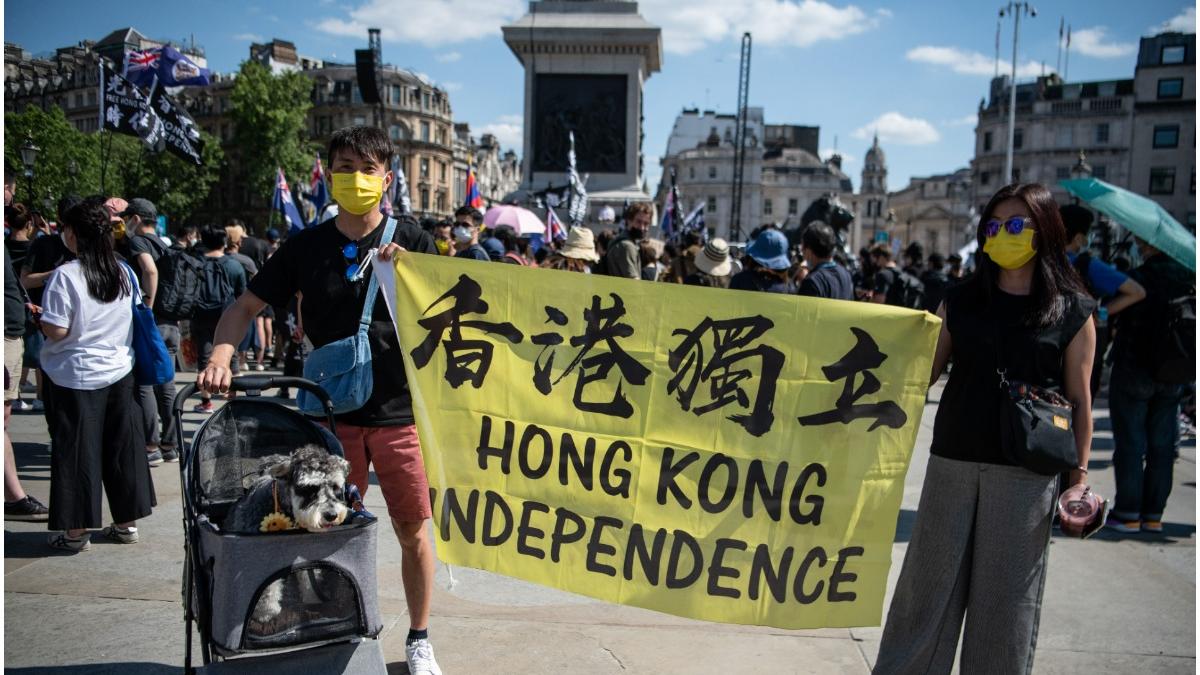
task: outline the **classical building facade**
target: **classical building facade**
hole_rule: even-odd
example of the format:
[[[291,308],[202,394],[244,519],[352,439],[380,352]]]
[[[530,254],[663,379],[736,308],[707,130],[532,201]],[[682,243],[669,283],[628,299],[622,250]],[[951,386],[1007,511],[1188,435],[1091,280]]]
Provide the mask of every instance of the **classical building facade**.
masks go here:
[[[457,122],[454,126],[455,137],[453,150],[454,158],[454,204],[456,208],[465,203],[468,164],[473,165],[480,193],[486,206],[503,202],[504,197],[520,188],[522,165],[514,150],[503,150],[497,138],[492,134],[484,134],[477,140],[470,133],[469,124]]]
[[[872,145],[865,154],[858,193],[849,198],[849,207],[855,218],[851,233],[850,242],[852,249],[856,251],[874,241],[887,241],[890,234],[889,229],[894,220],[889,210],[887,186],[887,162],[885,153],[879,145],[877,133],[873,138]]]
[[[975,237],[974,227],[970,168],[961,168],[954,173],[911,178],[908,186],[887,196],[887,204],[892,217],[888,231],[889,237],[903,247],[914,241],[923,243],[926,254],[937,253],[947,254],[956,252]]]
[[[1195,87],[1196,79],[1195,34],[1168,33],[1141,39],[1134,81],[1135,98],[1131,155],[1130,188],[1155,200],[1178,220],[1194,232],[1196,208],[1195,177],[1196,121],[1195,112]]]
[[[762,108],[748,108],[742,213],[743,233],[729,232],[732,221],[732,189],[736,116],[685,108],[677,118],[667,144],[668,154],[662,158],[663,174],[655,200],[660,208],[665,203],[673,169],[685,213],[704,203],[706,224],[712,235],[744,242],[750,231],[763,224],[772,223],[788,228],[798,226],[802,215],[812,202],[828,194],[847,196],[852,192],[851,180],[841,170],[839,161],[822,162],[818,156],[819,127],[765,124]]]
[[[300,72],[313,81],[312,106],[307,116],[308,137],[319,145],[328,170],[324,149],[334,130],[354,124],[383,125],[394,144],[407,178],[413,209],[419,216],[448,217],[461,202],[456,190],[455,132],[449,95],[444,89],[408,70],[385,65],[381,72],[381,105],[363,104],[354,66],[327,62],[300,55],[292,42],[277,39],[250,47],[249,58],[269,67],[273,73]],[[97,96],[99,58],[108,58],[119,70],[126,51],[161,46],[166,42],[151,40],[132,28],[122,28],[97,41],[85,41],[76,46],[59,49],[52,59],[36,59],[18,45],[5,43],[5,101],[8,110],[19,111],[28,105],[62,108],[75,127],[87,133],[98,129]],[[194,217],[217,222],[236,215],[262,230],[270,215],[270,201],[263,187],[246,185],[239,175],[240,152],[236,145],[231,100],[235,77],[214,72],[209,87],[184,87],[174,98],[191,113],[199,125],[221,142],[227,160],[209,201]],[[489,197],[497,201],[519,180],[520,164],[511,150],[503,151],[494,137],[486,135],[466,153],[476,155],[481,182]],[[174,45],[203,67],[206,63],[202,49],[193,45]],[[308,174],[288,177],[294,188],[308,183]]]
[[[1156,200],[1179,221],[1194,228],[1195,106],[1195,34],[1167,33],[1142,39],[1133,79],[1067,83],[1054,73],[1016,87],[1013,181],[1044,183],[1059,201],[1070,199],[1058,181],[1073,177],[1083,153],[1092,176]],[[992,80],[989,98],[980,102],[972,168],[973,199],[977,208],[1009,180],[1003,174],[1007,144],[1009,78],[1002,76]]]

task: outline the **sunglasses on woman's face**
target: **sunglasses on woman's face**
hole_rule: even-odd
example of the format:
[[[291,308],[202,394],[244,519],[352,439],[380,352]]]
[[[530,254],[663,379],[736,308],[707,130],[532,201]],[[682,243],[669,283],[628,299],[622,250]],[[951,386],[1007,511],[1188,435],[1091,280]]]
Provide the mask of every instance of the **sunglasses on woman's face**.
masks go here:
[[[1002,226],[1012,235],[1018,235],[1027,227],[1032,227],[1032,219],[1020,216],[1015,216],[1003,221],[996,219],[992,219],[986,222],[984,231],[987,238],[992,238],[998,235]]]

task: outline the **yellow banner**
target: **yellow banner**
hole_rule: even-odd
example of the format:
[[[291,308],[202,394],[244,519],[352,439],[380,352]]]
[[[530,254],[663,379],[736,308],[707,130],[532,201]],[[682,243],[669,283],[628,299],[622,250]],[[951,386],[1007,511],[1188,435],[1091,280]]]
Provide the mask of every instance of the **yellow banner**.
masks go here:
[[[801,628],[879,625],[904,480],[923,409],[939,321],[930,314],[876,305],[655,283],[404,253],[392,267],[375,264],[400,335],[431,492],[438,556],[447,563],[480,568],[612,602],[713,621]]]

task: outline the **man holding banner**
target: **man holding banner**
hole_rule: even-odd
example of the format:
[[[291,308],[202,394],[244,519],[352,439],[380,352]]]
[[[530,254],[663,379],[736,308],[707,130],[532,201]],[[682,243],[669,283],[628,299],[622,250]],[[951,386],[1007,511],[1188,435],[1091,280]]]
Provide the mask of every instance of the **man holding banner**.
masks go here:
[[[369,465],[373,465],[402,549],[402,576],[411,623],[405,651],[411,674],[440,674],[427,633],[434,571],[433,549],[425,525],[431,514],[430,499],[400,347],[385,303],[367,295],[371,258],[377,250],[405,250],[436,255],[433,239],[410,217],[401,215],[391,241],[382,241],[386,218],[378,209],[380,200],[394,179],[390,166],[394,148],[383,130],[359,126],[341,129],[331,138],[328,156],[332,172],[332,196],[340,208],[337,217],[295,233],[272,255],[245,292],[220,320],[210,363],[198,378],[198,385],[208,392],[226,392],[230,384],[230,364],[236,348],[256,315],[268,305],[286,306],[299,292],[303,330],[317,348],[356,334],[366,301],[374,301],[368,333],[372,357],[373,390],[364,407],[338,416],[336,432],[351,466],[349,480],[366,493]]]

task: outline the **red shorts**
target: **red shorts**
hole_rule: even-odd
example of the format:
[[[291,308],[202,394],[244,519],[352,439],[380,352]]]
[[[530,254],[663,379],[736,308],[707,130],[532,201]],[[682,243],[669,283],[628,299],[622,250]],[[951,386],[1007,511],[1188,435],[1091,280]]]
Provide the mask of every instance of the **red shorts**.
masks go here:
[[[415,425],[379,427],[362,427],[338,423],[336,427],[336,434],[343,447],[345,458],[350,464],[349,482],[358,486],[364,498],[369,485],[367,468],[373,466],[391,518],[395,522],[418,522],[432,517],[428,484]]]

